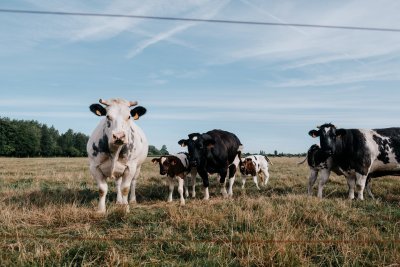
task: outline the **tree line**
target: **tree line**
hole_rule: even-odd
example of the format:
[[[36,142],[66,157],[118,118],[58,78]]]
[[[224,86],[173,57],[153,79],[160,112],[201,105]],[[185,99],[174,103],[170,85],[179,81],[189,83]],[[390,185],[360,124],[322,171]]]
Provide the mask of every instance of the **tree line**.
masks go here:
[[[0,156],[13,157],[80,157],[87,156],[86,147],[89,137],[83,133],[75,132],[71,129],[61,134],[53,126],[49,127],[46,125],[33,120],[12,120],[8,118],[4,118],[0,117]],[[165,145],[164,144],[160,150],[150,144],[149,149],[149,155],[165,155],[169,154]]]
[[[83,133],[75,132],[71,129],[62,134],[52,126],[50,127],[33,120],[12,120],[8,118],[0,118],[0,156],[19,157],[55,157],[59,156],[72,157],[76,157],[87,156],[86,145],[89,137]]]

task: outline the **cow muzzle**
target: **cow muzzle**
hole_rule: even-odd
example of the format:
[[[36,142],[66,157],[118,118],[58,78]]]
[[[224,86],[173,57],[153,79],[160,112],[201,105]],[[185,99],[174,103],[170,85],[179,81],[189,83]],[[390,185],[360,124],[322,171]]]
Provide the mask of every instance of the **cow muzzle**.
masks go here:
[[[117,133],[113,133],[112,136],[112,140],[115,145],[120,145],[124,144],[126,140],[126,136],[124,132],[121,132]]]

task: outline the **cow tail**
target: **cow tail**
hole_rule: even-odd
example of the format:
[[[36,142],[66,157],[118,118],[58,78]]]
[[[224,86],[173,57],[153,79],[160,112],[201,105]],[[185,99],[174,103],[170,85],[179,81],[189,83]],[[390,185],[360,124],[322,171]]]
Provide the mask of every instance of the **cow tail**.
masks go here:
[[[301,165],[302,164],[307,160],[308,156],[308,154],[303,161],[297,163],[297,165]]]
[[[274,165],[273,164],[269,158],[265,155],[264,156],[265,158],[270,165]]]

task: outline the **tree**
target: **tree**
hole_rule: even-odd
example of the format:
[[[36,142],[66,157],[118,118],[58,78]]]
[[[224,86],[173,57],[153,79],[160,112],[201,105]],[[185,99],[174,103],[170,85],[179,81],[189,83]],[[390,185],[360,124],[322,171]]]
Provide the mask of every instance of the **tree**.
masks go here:
[[[54,133],[55,128],[48,128],[47,125],[42,125],[41,130],[41,141],[40,145],[41,149],[41,156],[47,157],[54,156],[56,155],[58,143],[57,145],[58,133],[58,131],[56,136]]]
[[[152,156],[161,155],[161,153],[155,146],[151,145],[149,145],[148,154],[148,155]]]
[[[166,145],[162,145],[162,146],[159,152],[160,152],[161,155],[168,155],[169,153],[167,149]]]

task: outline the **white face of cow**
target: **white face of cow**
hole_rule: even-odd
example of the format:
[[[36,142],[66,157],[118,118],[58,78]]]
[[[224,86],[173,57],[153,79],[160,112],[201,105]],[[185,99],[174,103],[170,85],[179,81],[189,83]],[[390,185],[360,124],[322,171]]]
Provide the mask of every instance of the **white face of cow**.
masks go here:
[[[92,104],[89,109],[94,113],[99,116],[105,116],[106,119],[103,132],[106,137],[107,135],[108,143],[109,147],[114,146],[120,146],[128,143],[131,132],[131,118],[137,120],[141,116],[145,114],[146,110],[145,108],[140,106],[130,109],[130,107],[136,105],[138,102],[131,102],[121,99],[113,99],[106,101],[100,99],[100,103],[104,105],[96,104]]]

